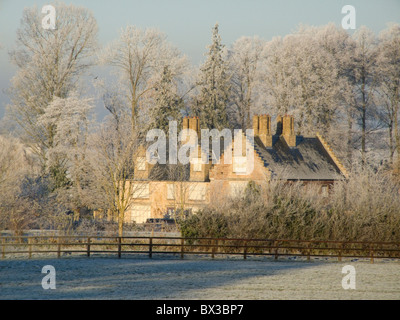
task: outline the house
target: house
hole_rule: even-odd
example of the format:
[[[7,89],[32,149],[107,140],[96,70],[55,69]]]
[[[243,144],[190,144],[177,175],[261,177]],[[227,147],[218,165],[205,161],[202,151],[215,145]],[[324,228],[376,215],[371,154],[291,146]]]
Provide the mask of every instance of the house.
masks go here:
[[[271,179],[284,179],[288,181],[300,181],[306,184],[311,183],[320,185],[322,192],[326,192],[335,181],[347,177],[347,172],[325,140],[318,134],[313,137],[295,136],[293,115],[277,116],[276,131],[273,135],[270,115],[253,115],[253,126],[254,138],[250,139],[249,135],[241,133],[233,137],[232,141],[220,138],[221,147],[216,152],[213,148],[204,155],[204,150],[199,145],[196,154],[190,157],[190,162],[186,164],[151,164],[146,161],[146,150],[142,147],[136,157],[133,195],[133,203],[125,217],[125,222],[145,223],[148,218],[163,218],[166,214],[173,215],[184,215],[198,210],[214,201],[218,201],[222,197],[230,196],[234,197],[242,192],[249,182],[253,181],[261,186],[266,186]],[[197,133],[196,140],[201,133],[198,117],[184,117],[183,122],[183,130]],[[239,138],[243,138],[241,152],[231,157],[229,151],[236,150],[236,142]],[[251,159],[251,170],[248,170],[249,159]],[[203,156],[206,161],[201,161]]]

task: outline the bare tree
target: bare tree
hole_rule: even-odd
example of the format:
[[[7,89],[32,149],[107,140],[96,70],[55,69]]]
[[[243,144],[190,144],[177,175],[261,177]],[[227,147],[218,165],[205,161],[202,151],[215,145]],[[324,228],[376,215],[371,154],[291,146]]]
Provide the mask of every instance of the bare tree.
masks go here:
[[[396,166],[398,171],[400,167],[400,135],[398,127],[400,100],[400,25],[395,24],[390,26],[379,35],[379,40],[377,64],[379,69],[380,85],[378,90],[379,100],[380,103],[383,107],[382,120],[388,129],[389,141],[389,158],[392,165],[395,151],[397,151],[397,161]]]
[[[370,30],[365,27],[360,27],[353,36],[355,46],[354,55],[351,64],[351,74],[352,98],[352,104],[357,111],[361,127],[361,145],[362,165],[365,165],[366,159],[366,141],[368,133],[367,128],[368,117],[371,113],[374,103],[373,95],[377,84],[378,76],[377,78],[376,58],[377,54],[376,45],[376,39],[374,34]]]
[[[57,3],[55,7],[57,15],[55,30],[45,30],[41,25],[42,15],[37,7],[24,9],[20,27],[17,31],[17,48],[10,53],[11,60],[17,66],[18,70],[12,81],[12,85],[10,89],[11,103],[8,107],[8,111],[23,129],[25,134],[29,140],[34,151],[40,158],[43,168],[46,163],[46,151],[53,146],[55,132],[52,125],[47,126],[39,125],[36,119],[45,112],[44,108],[56,97],[66,98],[70,92],[76,88],[81,75],[92,65],[91,57],[97,47],[97,23],[91,12],[83,8]]]
[[[178,50],[168,43],[165,35],[156,29],[149,29],[143,30],[134,26],[127,26],[125,29],[121,30],[119,39],[104,49],[100,56],[100,61],[104,64],[110,65],[116,67],[117,72],[120,77],[121,84],[126,90],[126,97],[130,107],[131,117],[132,134],[136,134],[139,126],[138,120],[140,107],[145,110],[146,106],[140,104],[146,94],[154,89],[157,82],[153,78],[161,75],[166,65],[173,78],[175,78],[183,73],[186,66],[186,57],[182,56]]]
[[[114,120],[117,118],[108,117],[98,130],[90,136],[89,145],[88,160],[92,169],[91,174],[91,190],[96,195],[95,206],[105,212],[109,212],[111,217],[118,222],[118,231],[120,236],[122,236],[124,223],[127,213],[132,206],[134,199],[133,195],[137,186],[133,183],[134,165],[134,156],[136,153],[138,144],[136,140],[132,140],[131,123],[124,118],[118,116],[118,121]]]
[[[315,132],[316,128],[322,131],[326,131],[335,117],[335,110],[337,106],[337,97],[339,89],[337,81],[338,69],[332,56],[318,43],[318,39],[312,35],[316,32],[313,28],[300,27],[296,33],[289,35],[282,39],[276,38],[265,46],[265,57],[263,66],[261,70],[262,74],[261,79],[265,84],[264,88],[268,94],[268,101],[275,111],[280,114],[291,112],[296,115],[299,133]]]
[[[234,117],[242,129],[251,128],[251,110],[255,108],[254,104],[257,102],[256,97],[257,74],[262,56],[262,50],[264,46],[264,41],[257,37],[250,38],[248,37],[242,37],[234,42],[228,56],[228,62],[231,74],[231,96],[230,98],[232,105]]]

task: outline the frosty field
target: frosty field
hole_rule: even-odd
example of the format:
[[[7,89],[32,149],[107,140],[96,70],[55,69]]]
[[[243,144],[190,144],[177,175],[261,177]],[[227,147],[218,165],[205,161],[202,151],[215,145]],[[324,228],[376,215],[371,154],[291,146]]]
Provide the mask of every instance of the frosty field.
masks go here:
[[[249,260],[194,258],[181,260],[173,258],[159,258],[149,259],[142,257],[116,259],[108,257],[103,258],[64,257],[59,259],[0,260],[0,299],[206,299],[226,299],[230,300],[243,299],[400,299],[400,261],[381,261],[371,264],[367,261],[344,261],[340,262],[316,260],[309,261],[258,259],[247,259]],[[342,285],[342,267],[350,264],[356,268],[356,290],[343,290]],[[42,278],[46,275],[40,272],[45,265],[53,265],[56,271],[56,289],[44,290],[41,285]]]

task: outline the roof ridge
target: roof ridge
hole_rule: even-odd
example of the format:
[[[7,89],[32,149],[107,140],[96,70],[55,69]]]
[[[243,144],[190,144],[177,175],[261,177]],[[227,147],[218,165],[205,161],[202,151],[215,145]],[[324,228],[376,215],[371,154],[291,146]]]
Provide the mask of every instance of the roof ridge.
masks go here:
[[[323,137],[317,131],[316,136],[319,140],[323,146],[326,151],[329,155],[335,164],[339,169],[343,175],[347,178],[349,177],[349,174],[347,170],[334,153],[332,148],[331,147]]]

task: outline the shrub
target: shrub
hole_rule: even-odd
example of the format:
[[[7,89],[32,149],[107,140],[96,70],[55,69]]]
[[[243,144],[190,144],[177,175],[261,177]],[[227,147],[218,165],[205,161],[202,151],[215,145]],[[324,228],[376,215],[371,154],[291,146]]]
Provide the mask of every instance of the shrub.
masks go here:
[[[229,198],[218,204],[213,203],[199,213],[180,223],[181,230],[184,237],[217,237],[319,240],[362,241],[400,241],[400,200],[399,185],[388,175],[379,171],[364,170],[353,174],[347,181],[337,181],[327,197],[322,197],[317,186],[309,186],[305,187],[299,183],[289,183],[277,180],[270,183],[267,189],[262,191],[254,183],[250,183],[240,198]]]

